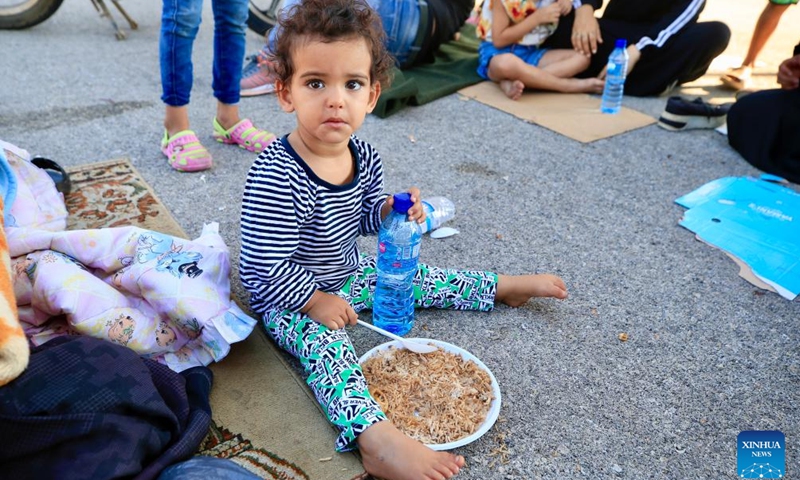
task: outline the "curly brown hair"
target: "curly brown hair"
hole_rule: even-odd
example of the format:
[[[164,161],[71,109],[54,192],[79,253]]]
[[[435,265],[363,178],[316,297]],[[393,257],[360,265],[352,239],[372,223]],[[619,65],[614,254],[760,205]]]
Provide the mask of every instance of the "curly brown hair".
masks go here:
[[[388,87],[391,80],[390,72],[395,62],[385,47],[385,35],[380,17],[364,0],[304,0],[280,15],[278,35],[271,57],[279,81],[285,85],[291,81],[294,71],[292,52],[298,43],[312,39],[327,43],[349,39],[364,39],[371,53],[372,63],[370,79],[373,84],[379,82],[384,88]]]

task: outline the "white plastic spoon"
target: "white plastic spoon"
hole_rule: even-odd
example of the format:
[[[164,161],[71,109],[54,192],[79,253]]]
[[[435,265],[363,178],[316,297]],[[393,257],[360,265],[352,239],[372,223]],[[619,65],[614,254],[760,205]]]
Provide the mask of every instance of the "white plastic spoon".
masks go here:
[[[414,352],[422,354],[430,353],[437,350],[439,348],[434,346],[410,341],[385,330],[363,321],[359,319],[357,323],[390,338],[400,342],[403,346],[405,348]]]

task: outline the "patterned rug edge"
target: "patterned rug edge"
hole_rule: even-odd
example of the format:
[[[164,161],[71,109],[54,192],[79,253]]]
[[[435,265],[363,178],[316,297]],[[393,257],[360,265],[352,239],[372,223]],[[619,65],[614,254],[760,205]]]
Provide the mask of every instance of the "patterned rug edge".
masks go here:
[[[221,458],[229,459],[251,472],[264,478],[272,478],[278,480],[310,480],[306,473],[299,467],[293,463],[280,457],[265,449],[254,447],[251,441],[245,438],[240,434],[234,434],[227,429],[219,426],[212,420],[211,426],[196,455],[206,455]]]
[[[162,232],[165,233],[170,233],[183,238],[188,238],[185,231],[150,185],[144,178],[128,157],[120,157],[114,159],[91,163],[68,167],[64,169],[72,176],[94,169],[104,169],[118,165],[123,165],[130,170],[132,175],[138,180],[140,184],[146,188],[147,192],[153,199],[156,204],[159,205],[168,222],[172,223],[176,232]],[[72,193],[78,191],[74,188]]]

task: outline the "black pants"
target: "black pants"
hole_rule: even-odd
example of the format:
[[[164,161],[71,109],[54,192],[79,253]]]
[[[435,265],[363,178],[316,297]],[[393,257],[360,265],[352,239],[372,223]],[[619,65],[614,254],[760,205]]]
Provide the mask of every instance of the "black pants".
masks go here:
[[[431,63],[435,60],[435,55],[441,45],[451,41],[467,20],[474,6],[474,0],[427,0],[429,13],[428,18],[428,24],[419,28],[425,28],[425,37],[420,48],[420,51],[409,65],[405,65],[401,68],[409,68],[420,64]]]
[[[730,110],[727,117],[729,143],[735,149],[753,166],[765,172],[781,176],[794,183],[800,184],[800,89],[792,90],[768,90],[752,93],[737,101]]]
[[[670,86],[683,84],[694,80],[705,74],[712,60],[724,51],[730,39],[730,29],[722,22],[704,22],[689,24],[659,49],[652,46],[645,48],[640,59],[626,80],[625,87],[625,94],[635,96],[648,96],[661,94]],[[589,68],[578,76],[583,78],[597,76],[605,66],[617,39],[626,39],[629,44],[637,41],[650,31],[648,26],[626,22],[600,18],[599,22],[603,43],[598,45],[597,53],[593,55]],[[558,29],[543,45],[547,48],[572,48],[571,35],[574,18],[574,12],[559,21]]]

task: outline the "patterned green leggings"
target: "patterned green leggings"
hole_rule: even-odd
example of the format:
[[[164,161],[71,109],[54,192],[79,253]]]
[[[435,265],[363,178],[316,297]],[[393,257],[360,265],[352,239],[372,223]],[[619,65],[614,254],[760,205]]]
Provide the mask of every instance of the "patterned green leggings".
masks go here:
[[[272,310],[264,313],[263,321],[267,334],[281,347],[299,359],[308,375],[307,382],[332,423],[339,428],[340,434],[336,442],[336,449],[341,452],[356,449],[355,438],[372,425],[387,418],[370,393],[356,355],[345,329],[331,330],[301,313],[288,310]],[[480,271],[448,270],[420,264],[414,279],[415,302],[417,307],[488,311],[493,308],[497,282],[497,274]],[[357,272],[349,278],[337,295],[348,301],[356,312],[372,307],[376,278],[375,257],[362,255]]]

